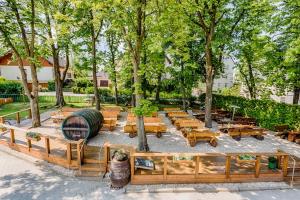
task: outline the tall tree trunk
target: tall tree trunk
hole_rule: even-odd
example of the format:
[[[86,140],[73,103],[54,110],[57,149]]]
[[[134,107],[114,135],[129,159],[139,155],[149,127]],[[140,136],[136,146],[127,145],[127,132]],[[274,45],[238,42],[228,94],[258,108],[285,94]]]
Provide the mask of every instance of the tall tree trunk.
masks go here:
[[[162,73],[160,71],[158,75],[158,80],[156,81],[158,81],[156,89],[155,101],[158,103],[160,102],[160,95],[161,81],[161,77]]]
[[[144,126],[144,121],[143,116],[137,116],[136,122],[137,126],[138,140],[138,150],[141,151],[149,151],[149,147],[147,141],[147,139]],[[136,106],[139,106],[142,98],[141,89],[141,79],[138,73],[139,71],[139,64],[140,56],[138,55],[135,56],[138,58],[133,60],[134,71],[135,89],[135,100]]]
[[[186,96],[185,87],[184,74],[183,76],[184,72],[184,64],[181,60],[180,62],[181,62],[180,64],[181,68],[180,79],[180,83],[182,95],[183,110],[187,111],[185,110],[187,110],[186,103]]]
[[[299,104],[298,101],[299,103],[300,92],[300,88],[295,86],[294,88],[293,103],[293,104],[297,104],[295,105]]]
[[[206,63],[206,89],[205,108],[205,127],[210,128],[212,127],[211,108],[212,110],[212,97],[213,79],[213,73],[212,54],[212,49],[211,45],[212,37],[209,33],[206,37],[205,53]]]
[[[248,71],[249,75],[249,91],[251,99],[256,99],[256,88],[255,79],[254,77],[252,64],[250,60],[250,59],[247,58],[246,60],[247,60]]]
[[[61,76],[59,62],[59,48],[55,46],[55,44],[53,40],[53,36],[51,28],[51,22],[48,7],[47,3],[44,1],[43,0],[43,4],[45,12],[47,27],[48,36],[52,42],[51,45],[52,54],[53,60],[54,78],[55,83],[56,101],[56,106],[63,107],[65,104],[63,93],[63,84],[64,78],[62,81],[61,79],[62,77]]]
[[[115,76],[114,83],[115,97],[115,104],[118,105],[119,104],[118,101],[118,94],[117,81]]]
[[[91,31],[92,49],[92,68],[93,80],[94,92],[96,107],[97,110],[100,110],[100,97],[98,88],[97,77],[97,69],[96,52],[96,41],[97,39],[95,33],[95,29],[93,23],[92,24],[93,19],[93,15],[92,11],[90,11],[91,21]]]

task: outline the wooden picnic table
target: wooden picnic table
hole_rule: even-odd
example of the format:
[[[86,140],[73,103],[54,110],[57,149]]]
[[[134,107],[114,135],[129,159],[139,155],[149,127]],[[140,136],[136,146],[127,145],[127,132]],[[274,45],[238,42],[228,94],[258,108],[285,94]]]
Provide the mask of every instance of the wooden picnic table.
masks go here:
[[[191,147],[194,147],[198,141],[207,141],[209,142],[211,146],[216,147],[217,145],[217,136],[218,136],[221,134],[217,132],[213,132],[208,129],[204,128],[200,129],[194,129],[190,131],[186,132],[186,137],[187,141]]]
[[[228,134],[234,139],[238,141],[242,140],[241,139],[241,137],[247,136],[251,136],[254,137],[259,140],[263,140],[264,138],[265,133],[266,129],[255,127],[242,127],[238,128],[236,127],[234,128],[228,128]]]

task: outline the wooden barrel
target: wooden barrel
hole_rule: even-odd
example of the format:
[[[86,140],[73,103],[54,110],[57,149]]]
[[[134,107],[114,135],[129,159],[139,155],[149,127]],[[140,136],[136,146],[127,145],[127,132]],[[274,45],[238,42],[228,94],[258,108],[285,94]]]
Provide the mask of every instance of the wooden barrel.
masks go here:
[[[117,161],[113,159],[111,162],[110,168],[110,172],[111,186],[114,188],[120,188],[128,184],[130,176],[130,166],[129,161],[128,159],[124,161]]]
[[[62,124],[62,132],[65,137],[66,138],[70,140],[89,139],[97,135],[100,129],[102,128],[104,119],[103,118],[102,114],[98,111],[94,109],[84,109],[73,113],[64,120]]]

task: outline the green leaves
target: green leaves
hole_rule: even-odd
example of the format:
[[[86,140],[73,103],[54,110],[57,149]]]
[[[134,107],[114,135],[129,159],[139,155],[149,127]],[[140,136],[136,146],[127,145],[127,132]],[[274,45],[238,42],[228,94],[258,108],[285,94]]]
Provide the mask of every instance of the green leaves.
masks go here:
[[[139,105],[138,106],[134,108],[134,114],[137,116],[151,116],[153,112],[157,112],[158,111],[158,107],[156,105],[152,104],[152,102],[148,100],[141,100]]]

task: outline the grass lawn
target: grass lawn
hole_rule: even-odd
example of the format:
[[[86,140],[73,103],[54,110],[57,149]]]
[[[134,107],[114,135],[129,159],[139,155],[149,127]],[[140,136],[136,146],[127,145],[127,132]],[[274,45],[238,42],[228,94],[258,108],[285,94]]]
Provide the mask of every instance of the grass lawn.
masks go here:
[[[16,102],[12,103],[6,104],[0,106],[0,116],[6,115],[7,114],[12,113],[29,108],[30,107],[28,102],[24,103],[25,102]],[[54,107],[54,104],[52,103],[41,103],[39,104],[41,108],[40,111],[42,113]],[[23,118],[28,116],[28,112],[26,111],[20,113],[20,117]],[[4,118],[8,119],[15,119],[16,117],[16,115],[14,114],[12,115],[10,115]]]

